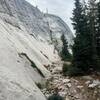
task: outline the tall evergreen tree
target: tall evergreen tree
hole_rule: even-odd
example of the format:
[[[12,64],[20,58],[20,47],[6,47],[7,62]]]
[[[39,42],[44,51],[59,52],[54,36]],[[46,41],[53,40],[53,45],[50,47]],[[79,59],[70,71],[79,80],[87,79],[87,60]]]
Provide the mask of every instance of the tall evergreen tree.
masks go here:
[[[66,38],[64,34],[61,36],[61,39],[63,44],[61,54],[62,60],[70,60],[71,59],[71,55],[68,50],[68,41],[67,43]]]
[[[72,19],[73,23],[72,23],[76,32],[76,36],[74,40],[73,51],[73,61],[72,63],[75,71],[75,67],[76,68],[78,72],[76,73],[80,73],[80,72],[84,74],[85,73],[90,71],[90,69],[98,69],[100,66],[100,60],[98,59],[97,48],[97,42],[98,44],[96,37],[98,37],[97,34],[97,30],[96,23],[97,17],[96,19],[97,9],[95,3],[96,0],[89,0],[89,5],[87,10],[87,5],[85,4],[85,0],[82,1],[84,1],[82,5],[82,2],[79,0],[75,0],[75,7],[73,11],[73,17]]]
[[[83,18],[82,13],[82,6],[80,2],[80,0],[75,0],[75,9],[73,11],[73,18],[72,19],[73,23],[72,23],[76,32],[76,36],[78,33],[79,35],[82,30],[81,29],[82,24],[81,26],[82,23],[79,22],[81,22]]]
[[[88,18],[86,14],[86,5],[81,5],[83,4],[79,1],[81,0],[75,0],[75,9],[73,11],[73,17],[72,19],[73,23],[72,23],[74,27],[74,28],[76,31],[76,37],[74,41],[73,50],[73,66],[79,69],[83,72],[85,72],[89,70],[91,63],[91,52],[92,54],[91,48],[92,44],[91,43],[92,39],[91,41],[91,34],[88,33],[90,33],[88,22]]]
[[[90,31],[92,42],[92,49],[91,47],[92,51],[92,65],[94,69],[98,69],[99,65],[100,67],[100,62],[97,51],[97,38],[96,40],[97,34],[96,22],[97,16],[96,18],[97,13],[96,0],[89,0],[89,14],[88,12],[89,16],[89,21],[90,27]]]
[[[97,32],[96,36],[97,48],[97,52],[100,59],[100,0],[99,1],[97,4]]]

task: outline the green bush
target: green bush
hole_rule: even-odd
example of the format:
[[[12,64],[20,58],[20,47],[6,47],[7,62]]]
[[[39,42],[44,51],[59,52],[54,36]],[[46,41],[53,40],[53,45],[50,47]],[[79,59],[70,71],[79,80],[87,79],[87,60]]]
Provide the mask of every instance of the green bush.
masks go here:
[[[83,75],[83,71],[80,69],[76,67],[70,66],[68,70],[67,75],[72,76],[78,76]]]
[[[82,70],[78,68],[71,65],[63,64],[62,72],[64,76],[78,76],[83,74]]]
[[[63,64],[62,71],[64,75],[67,73],[70,66],[66,64]]]
[[[72,61],[72,55],[71,54],[67,55],[65,55],[61,53],[60,54],[60,55],[62,59],[62,61]]]
[[[31,62],[31,66],[34,68],[37,68],[34,62]]]
[[[40,89],[42,89],[42,87],[41,83],[36,83],[37,87]]]

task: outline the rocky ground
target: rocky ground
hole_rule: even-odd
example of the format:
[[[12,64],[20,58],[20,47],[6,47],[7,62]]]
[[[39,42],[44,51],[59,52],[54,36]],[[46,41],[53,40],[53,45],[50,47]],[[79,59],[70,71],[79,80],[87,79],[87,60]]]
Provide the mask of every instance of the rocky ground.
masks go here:
[[[62,61],[62,63],[56,62],[58,63],[54,63],[53,66],[52,66],[48,69],[51,71],[52,75],[49,79],[47,79],[46,87],[42,89],[42,91],[45,95],[47,97],[53,93],[55,87],[58,87],[59,91],[59,94],[65,98],[65,100],[100,100],[100,76],[92,75],[77,77],[67,77],[63,76],[62,71],[62,67],[61,67],[63,63]]]

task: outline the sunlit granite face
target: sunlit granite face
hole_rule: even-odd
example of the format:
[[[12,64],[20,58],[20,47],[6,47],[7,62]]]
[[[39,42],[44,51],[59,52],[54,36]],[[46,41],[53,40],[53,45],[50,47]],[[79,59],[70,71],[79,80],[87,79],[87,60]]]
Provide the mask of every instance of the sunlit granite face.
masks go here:
[[[54,53],[54,44],[50,44],[51,39],[50,35],[50,31],[51,29],[53,33],[55,38],[58,39],[60,38],[58,34],[62,35],[61,34],[65,33],[67,38],[69,38],[69,43],[71,43],[73,35],[68,27],[59,17],[51,15],[46,15],[40,12],[38,8],[34,7],[25,1],[23,0],[0,0],[0,100],[46,100],[45,97],[37,87],[35,83],[40,81],[44,79],[44,77],[48,77],[51,75],[49,71],[44,67],[49,66],[50,66],[52,62],[59,61],[60,59],[57,52]],[[32,63],[34,63],[35,64],[37,68],[32,68]],[[40,75],[39,71],[40,72],[42,73]]]

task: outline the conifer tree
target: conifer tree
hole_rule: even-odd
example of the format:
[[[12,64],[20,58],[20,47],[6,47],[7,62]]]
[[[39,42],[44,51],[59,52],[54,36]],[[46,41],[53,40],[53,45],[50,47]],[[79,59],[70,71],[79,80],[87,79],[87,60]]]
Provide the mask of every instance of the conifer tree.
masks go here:
[[[75,0],[75,9],[73,11],[73,18],[72,19],[73,23],[72,23],[76,32],[76,36],[78,33],[79,35],[82,30],[81,29],[82,24],[81,26],[82,23],[79,22],[81,22],[83,18],[82,13],[82,6],[80,2],[80,0]]]
[[[98,37],[97,34],[96,22],[97,16],[96,17],[97,13],[96,0],[89,0],[89,17],[90,31],[92,43],[92,49],[91,47],[92,51],[92,58],[91,56],[92,60],[92,65],[93,69],[98,69],[100,66],[100,62],[97,51],[97,41],[96,37]]]
[[[89,31],[90,31],[89,28],[88,22],[88,18],[86,12],[86,5],[83,6],[81,2],[79,1],[81,0],[75,0],[75,9],[73,11],[73,16],[72,21],[73,21],[72,25],[73,23],[74,28],[76,31],[76,38],[74,39],[73,52],[73,66],[79,69],[79,71],[81,71],[83,73],[87,71],[87,73],[90,67],[91,61],[91,52],[92,54],[91,48],[92,44],[91,43],[92,39],[91,41],[91,35]]]
[[[62,60],[70,60],[71,59],[71,55],[68,50],[68,41],[67,43],[66,38],[64,34],[61,36],[61,39],[63,44],[61,54]]]
[[[96,36],[97,48],[97,52],[100,59],[100,0],[99,1],[97,4],[97,32]]]
[[[97,49],[99,50],[98,46],[97,46],[99,42],[97,42],[97,32],[96,21],[97,19],[99,20],[97,17],[96,19],[97,10],[95,1],[97,0],[89,0],[89,5],[87,10],[87,6],[84,1],[83,5],[80,1],[81,0],[75,0],[75,7],[73,11],[73,17],[72,19],[73,23],[72,23],[76,32],[76,36],[74,40],[73,51],[73,60],[72,64],[74,68],[75,71],[75,67],[76,68],[78,72],[76,73],[82,74],[90,72],[90,69],[98,69],[100,66],[100,60],[98,58]],[[99,14],[98,13],[99,18],[100,18]],[[99,30],[98,33],[99,35]]]

